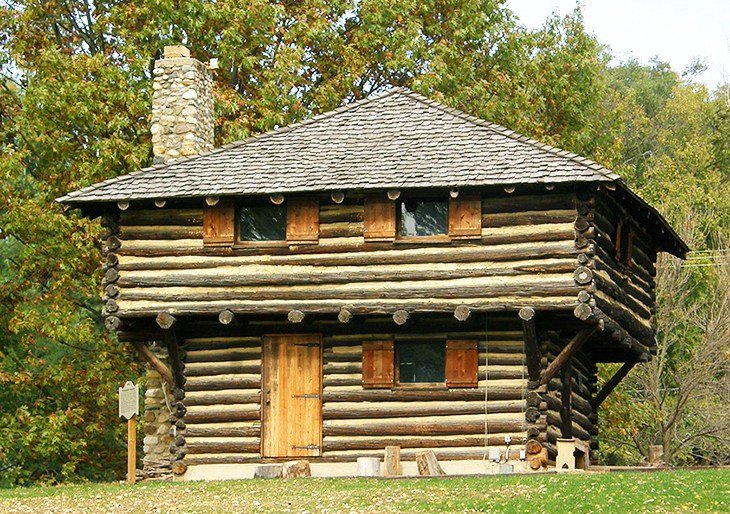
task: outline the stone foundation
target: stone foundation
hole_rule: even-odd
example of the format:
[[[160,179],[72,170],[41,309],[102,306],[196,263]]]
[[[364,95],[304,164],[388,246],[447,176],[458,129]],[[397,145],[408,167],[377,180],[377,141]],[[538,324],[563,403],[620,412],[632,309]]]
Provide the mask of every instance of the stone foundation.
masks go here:
[[[143,418],[144,422],[143,459],[143,467],[142,474],[143,478],[171,478],[171,457],[169,446],[173,439],[170,433],[170,410],[168,406],[173,400],[168,386],[162,379],[158,372],[148,366],[146,377],[146,386]],[[167,349],[153,342],[151,349],[163,362],[168,363],[169,359]]]

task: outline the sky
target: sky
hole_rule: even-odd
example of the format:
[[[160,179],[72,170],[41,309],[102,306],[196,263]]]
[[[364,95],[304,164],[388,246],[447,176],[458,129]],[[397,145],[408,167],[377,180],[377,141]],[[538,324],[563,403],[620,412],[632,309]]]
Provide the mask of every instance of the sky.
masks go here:
[[[506,4],[517,16],[522,24],[530,28],[539,28],[551,13],[556,12],[561,15],[571,12],[577,4],[581,5],[586,27],[602,44],[608,45],[617,59],[622,60],[633,57],[646,64],[654,56],[670,63],[674,70],[681,73],[695,58],[699,58],[709,69],[695,78],[712,89],[724,83],[730,82],[730,0],[583,0],[579,2],[575,0],[507,0]]]

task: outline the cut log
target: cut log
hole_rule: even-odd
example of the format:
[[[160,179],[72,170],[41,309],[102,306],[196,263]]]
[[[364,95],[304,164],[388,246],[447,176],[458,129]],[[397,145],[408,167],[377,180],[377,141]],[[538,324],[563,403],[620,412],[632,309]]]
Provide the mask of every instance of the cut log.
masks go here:
[[[455,308],[454,315],[455,318],[460,321],[465,321],[469,318],[471,313],[471,309],[466,305],[460,305]]]
[[[166,330],[171,328],[176,322],[176,318],[167,312],[161,312],[156,316],[155,320],[159,327]]]
[[[120,318],[116,316],[108,316],[104,322],[106,328],[111,331],[116,331],[120,329],[122,325],[122,322]]]
[[[171,469],[174,475],[184,475],[187,470],[187,466],[182,460],[178,460],[174,462],[173,462],[171,466]]]
[[[419,475],[426,476],[442,476],[446,475],[439,463],[433,450],[429,450],[427,451],[418,453],[416,456],[416,461],[418,469]]]
[[[156,207],[159,208],[163,208],[166,204],[166,200],[164,199],[156,199],[154,202]]]
[[[398,476],[401,474],[400,453],[400,446],[387,446],[385,449],[385,456],[384,460],[385,464],[384,475],[387,476]]]
[[[225,325],[229,325],[230,324],[234,321],[235,317],[234,313],[230,310],[229,309],[225,309],[219,313],[218,318],[220,323]]]
[[[285,198],[283,194],[273,194],[271,195],[270,196],[270,200],[273,204],[278,205],[280,205],[284,203]]]
[[[399,325],[403,325],[408,321],[409,317],[409,313],[405,310],[397,310],[393,315],[393,319],[396,324]]]
[[[347,309],[344,308],[339,310],[338,316],[338,320],[342,323],[348,323],[352,318],[352,313]]]
[[[302,311],[294,309],[296,310],[290,310],[287,316],[287,319],[292,323],[300,323],[304,320],[305,316],[305,315]]]
[[[332,201],[336,204],[342,204],[345,198],[345,193],[343,192],[332,192],[331,197]]]

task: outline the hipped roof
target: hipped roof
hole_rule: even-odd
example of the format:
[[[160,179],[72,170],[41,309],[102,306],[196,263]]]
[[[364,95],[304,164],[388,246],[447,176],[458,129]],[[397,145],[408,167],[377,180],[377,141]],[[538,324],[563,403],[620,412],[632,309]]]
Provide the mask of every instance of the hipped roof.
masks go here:
[[[392,88],[382,93],[297,123],[220,147],[201,155],[147,168],[98,183],[60,197],[56,201],[73,206],[108,202],[217,196],[438,187],[448,188],[499,185],[582,183],[615,183],[628,190],[616,173],[587,158],[544,144],[508,129],[445,106],[404,88]],[[657,217],[673,243],[665,249],[680,256],[688,249],[659,213],[633,193],[634,197]]]

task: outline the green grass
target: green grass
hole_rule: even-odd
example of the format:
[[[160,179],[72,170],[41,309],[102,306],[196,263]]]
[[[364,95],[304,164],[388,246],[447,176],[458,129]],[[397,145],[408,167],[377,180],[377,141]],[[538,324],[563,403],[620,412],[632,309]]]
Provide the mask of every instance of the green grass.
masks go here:
[[[564,513],[719,512],[730,512],[730,469],[716,470],[682,470],[645,473],[633,472],[560,475],[555,474],[384,480],[370,479],[302,479],[172,483],[145,483],[130,487],[116,484],[92,484],[0,490],[0,512],[289,512],[334,513],[368,512],[383,513],[434,512]]]

